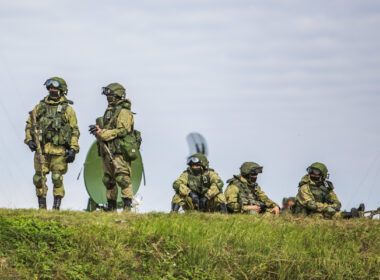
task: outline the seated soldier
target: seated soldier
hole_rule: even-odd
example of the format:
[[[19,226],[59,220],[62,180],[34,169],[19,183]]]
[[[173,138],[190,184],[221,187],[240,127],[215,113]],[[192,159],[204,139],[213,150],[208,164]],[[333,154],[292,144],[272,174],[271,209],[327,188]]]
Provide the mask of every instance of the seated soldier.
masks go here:
[[[294,204],[295,205],[296,198],[294,197],[290,197],[286,198],[285,196],[282,201],[282,207],[279,214],[284,215],[292,214],[291,208]]]
[[[205,155],[201,154],[195,154],[190,156],[187,162],[188,166],[189,166],[173,184],[173,187],[176,193],[172,200],[172,212],[178,212],[181,205],[184,210],[198,210],[208,212],[220,211],[222,213],[227,213],[226,201],[222,191],[223,186],[223,182],[219,176],[214,170],[209,168],[209,163]]]
[[[327,180],[329,176],[327,167],[322,163],[316,162],[307,168],[308,174],[304,175],[299,184],[299,188],[294,209],[294,214],[303,214],[309,216],[328,218],[347,218],[359,217],[360,206],[358,209],[352,208],[350,212],[340,212],[341,204],[334,191],[334,187],[332,182]]]
[[[276,203],[269,199],[256,182],[257,180],[258,173],[262,173],[263,167],[253,162],[244,162],[240,168],[240,173],[227,181],[229,184],[225,192],[225,196],[227,200],[227,207],[230,213],[249,213],[253,214],[262,213],[274,213],[277,217],[279,214],[279,207]]]

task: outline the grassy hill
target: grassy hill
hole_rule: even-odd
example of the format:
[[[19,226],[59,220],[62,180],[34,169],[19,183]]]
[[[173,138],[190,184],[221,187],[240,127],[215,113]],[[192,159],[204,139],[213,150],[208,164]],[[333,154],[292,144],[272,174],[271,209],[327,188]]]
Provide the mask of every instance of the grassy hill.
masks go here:
[[[0,209],[0,279],[335,279],[380,279],[380,221],[363,219],[347,221],[330,221],[283,217],[278,218],[272,217],[267,218],[244,215],[229,215],[192,213],[188,214],[170,214],[158,213],[142,214],[90,213],[71,211],[60,211],[12,210]]]

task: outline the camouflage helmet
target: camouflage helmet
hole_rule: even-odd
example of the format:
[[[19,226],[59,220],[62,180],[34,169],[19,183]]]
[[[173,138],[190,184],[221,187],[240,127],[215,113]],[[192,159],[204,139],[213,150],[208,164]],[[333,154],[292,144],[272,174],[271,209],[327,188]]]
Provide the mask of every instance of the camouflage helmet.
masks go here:
[[[207,158],[204,154],[198,153],[192,155],[188,158],[187,163],[189,165],[191,165],[191,163],[196,163],[201,165],[204,169],[208,169],[209,167],[209,162]]]
[[[45,83],[44,84],[48,90],[50,86],[51,85],[52,85],[57,88],[65,95],[67,95],[68,90],[66,81],[62,78],[58,77],[54,77],[47,79]],[[58,85],[57,83],[58,81]]]
[[[327,178],[328,176],[328,171],[327,166],[322,163],[316,162],[312,164],[305,170],[310,174],[311,173],[313,173],[319,175],[321,174],[323,178]]]
[[[255,174],[262,173],[263,167],[258,164],[254,162],[245,162],[241,165],[240,170],[240,172],[242,176],[247,176],[250,174]]]
[[[113,93],[115,95],[121,98],[125,98],[126,92],[125,88],[120,84],[118,83],[112,83],[108,85],[107,86],[102,88],[102,94],[106,94],[105,95]]]

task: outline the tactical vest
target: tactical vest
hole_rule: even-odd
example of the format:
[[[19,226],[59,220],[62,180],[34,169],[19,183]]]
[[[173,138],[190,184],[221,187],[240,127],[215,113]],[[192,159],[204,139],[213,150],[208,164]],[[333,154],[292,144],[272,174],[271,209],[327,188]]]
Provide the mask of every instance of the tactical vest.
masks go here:
[[[192,174],[187,170],[188,176],[188,187],[193,191],[199,194],[203,194],[207,192],[211,185],[211,182],[209,173],[207,171],[205,175],[200,175],[196,176]]]
[[[333,189],[332,184],[332,183],[328,181],[324,181],[323,185],[319,186],[309,184],[309,182],[305,181],[301,181],[299,185],[299,187],[301,187],[306,184],[308,184],[310,190],[314,198],[315,202],[324,203],[330,203],[329,198],[329,194],[332,189]],[[296,199],[296,203],[291,208],[292,212],[297,214],[299,213],[310,214],[310,210],[306,208],[302,205]]]
[[[52,143],[57,146],[62,146],[69,147],[71,143],[72,133],[72,128],[69,123],[65,115],[68,105],[74,103],[68,100],[57,104],[49,104],[42,100],[39,107],[37,111],[37,122],[39,130],[42,136],[40,140],[42,145],[48,143]]]
[[[255,183],[253,187],[250,188],[248,185],[242,182],[236,177],[234,178],[230,179],[226,182],[237,186],[239,190],[238,201],[241,207],[249,205],[257,205],[261,207],[264,206],[264,205],[265,204],[258,200],[258,198],[256,192],[257,183]]]
[[[111,108],[106,110],[104,115],[103,118],[103,128],[108,129],[113,129],[117,128],[117,120],[120,113],[123,108],[129,110],[130,110],[130,105],[125,102],[122,103],[117,105]],[[112,154],[122,154],[121,143],[121,138],[125,137],[128,133],[126,131],[125,134],[119,135],[114,139],[108,142],[108,145],[111,150]]]

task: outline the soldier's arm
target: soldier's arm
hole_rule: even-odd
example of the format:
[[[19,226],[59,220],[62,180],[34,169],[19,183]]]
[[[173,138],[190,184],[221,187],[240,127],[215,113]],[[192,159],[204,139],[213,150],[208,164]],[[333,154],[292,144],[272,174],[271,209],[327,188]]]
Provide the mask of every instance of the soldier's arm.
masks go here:
[[[225,192],[225,196],[227,201],[227,205],[228,209],[232,212],[237,213],[241,212],[241,207],[238,200],[239,192],[239,188],[235,185],[232,184],[228,186]]]
[[[337,196],[333,190],[331,190],[328,196],[328,200],[330,204],[330,206],[336,208],[336,209],[340,209],[341,207],[341,203],[338,199]]]
[[[116,128],[114,129],[103,129],[99,132],[98,136],[102,139],[101,140],[106,142],[114,139],[117,137],[122,137],[126,135],[127,135],[127,133],[131,131],[134,123],[134,120],[133,115],[131,111],[126,109],[122,109],[119,114],[117,120]]]
[[[205,196],[207,199],[211,199],[217,195],[222,192],[223,188],[223,182],[219,176],[216,172],[210,171],[210,183],[211,183],[210,187],[206,193],[205,192]]]
[[[69,122],[70,126],[72,129],[72,135],[71,139],[70,148],[73,149],[78,153],[80,149],[78,142],[80,134],[77,121],[76,114],[73,108],[69,106],[68,106],[66,110],[66,111],[65,115]]]
[[[26,122],[25,133],[25,138],[24,143],[27,144],[28,144],[29,141],[33,140],[32,131],[32,121],[30,115],[29,116]],[[39,104],[35,106],[33,110],[35,114],[36,114],[39,107]]]
[[[304,207],[312,211],[317,212],[323,212],[329,205],[325,203],[316,202],[309,188],[308,184],[305,184],[300,187],[296,198],[299,203]]]
[[[176,192],[177,193],[181,195],[186,196],[191,192],[190,187],[189,189],[187,185],[188,183],[188,176],[187,172],[183,172],[180,176],[173,184],[173,188]]]
[[[270,199],[268,197],[265,193],[266,192],[262,191],[260,186],[258,186],[256,187],[256,191],[259,201],[260,201],[265,204],[266,207],[269,208],[273,208],[277,206],[278,208],[278,204],[277,204]]]

